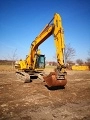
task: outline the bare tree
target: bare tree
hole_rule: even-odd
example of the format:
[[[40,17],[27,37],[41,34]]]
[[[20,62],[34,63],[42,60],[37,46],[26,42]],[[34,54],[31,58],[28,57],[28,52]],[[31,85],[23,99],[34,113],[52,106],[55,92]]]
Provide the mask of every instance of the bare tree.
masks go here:
[[[67,62],[72,60],[72,59],[75,55],[75,49],[72,47],[71,46],[69,43],[67,46],[66,44],[65,51],[65,60],[66,64]]]
[[[69,69],[72,69],[72,66],[76,64],[72,61],[67,61],[66,67]]]
[[[78,65],[82,65],[83,64],[83,60],[81,59],[77,59],[76,62]]]
[[[8,57],[12,62],[12,69],[14,69],[14,64],[17,59],[17,54],[16,53],[17,49],[16,48],[12,54],[12,56],[7,55],[9,56]]]

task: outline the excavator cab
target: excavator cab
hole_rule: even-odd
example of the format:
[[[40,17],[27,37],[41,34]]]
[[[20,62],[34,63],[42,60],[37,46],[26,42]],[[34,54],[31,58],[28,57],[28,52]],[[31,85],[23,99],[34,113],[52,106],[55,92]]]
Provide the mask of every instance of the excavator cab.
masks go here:
[[[36,59],[35,68],[38,69],[44,69],[45,67],[45,55],[38,54],[36,55]]]

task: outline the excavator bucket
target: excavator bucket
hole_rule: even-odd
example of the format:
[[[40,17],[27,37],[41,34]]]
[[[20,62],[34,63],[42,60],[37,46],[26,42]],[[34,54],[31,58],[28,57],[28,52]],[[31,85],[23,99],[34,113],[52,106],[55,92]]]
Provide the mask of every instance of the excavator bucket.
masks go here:
[[[56,72],[52,72],[48,75],[43,77],[43,78],[47,84],[48,87],[60,86],[63,87],[67,84],[67,79],[57,79],[57,75]]]

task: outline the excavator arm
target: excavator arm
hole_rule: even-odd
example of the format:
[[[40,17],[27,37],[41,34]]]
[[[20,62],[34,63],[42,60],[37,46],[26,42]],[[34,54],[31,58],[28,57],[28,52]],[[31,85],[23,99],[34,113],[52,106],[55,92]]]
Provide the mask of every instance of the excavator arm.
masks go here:
[[[57,61],[59,65],[60,67],[60,65],[63,66],[64,64],[64,49],[65,47],[64,42],[64,38],[63,34],[64,34],[62,26],[61,18],[59,14],[56,13],[53,18],[49,23],[49,24],[46,25],[46,26],[42,31],[35,39],[32,43],[31,45],[31,49],[30,53],[31,57],[32,68],[34,69],[33,62],[34,64],[34,58],[36,53],[36,49],[37,50],[39,45],[41,44],[48,38],[52,35],[54,36],[54,43],[55,41],[56,51]]]

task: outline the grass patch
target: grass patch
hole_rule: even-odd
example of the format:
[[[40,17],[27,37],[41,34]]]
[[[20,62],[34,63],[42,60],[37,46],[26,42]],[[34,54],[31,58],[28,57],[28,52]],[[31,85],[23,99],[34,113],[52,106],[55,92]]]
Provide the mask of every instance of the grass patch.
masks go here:
[[[0,65],[0,71],[15,71],[15,70],[14,66],[10,65]],[[51,70],[57,67],[55,66],[47,66],[46,65],[45,70]]]
[[[0,71],[14,71],[16,69],[11,65],[0,65]]]

